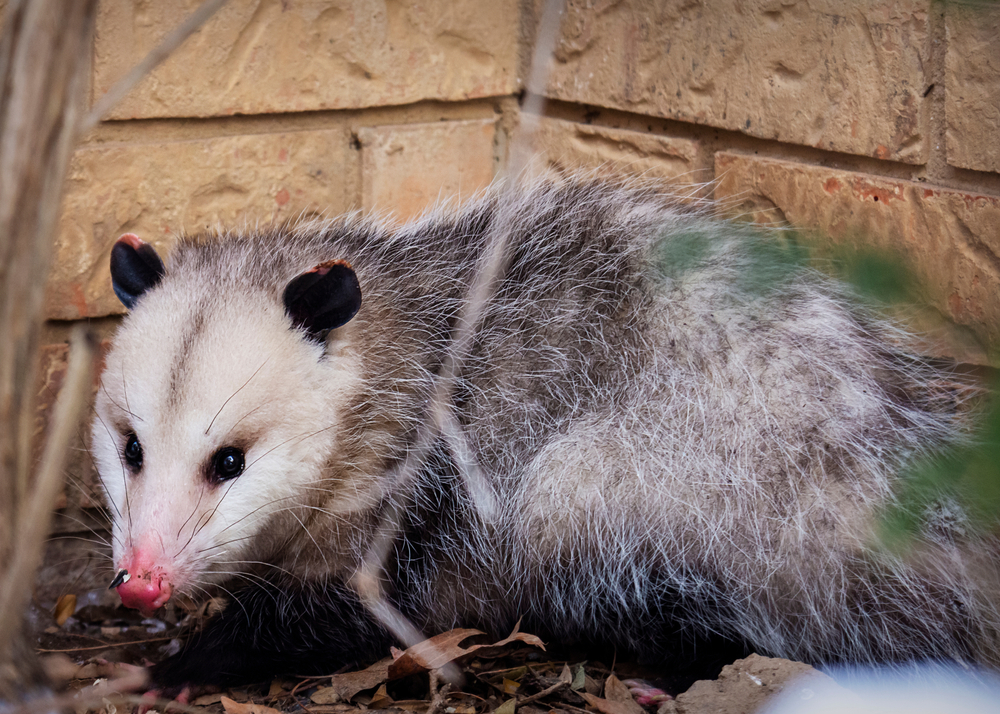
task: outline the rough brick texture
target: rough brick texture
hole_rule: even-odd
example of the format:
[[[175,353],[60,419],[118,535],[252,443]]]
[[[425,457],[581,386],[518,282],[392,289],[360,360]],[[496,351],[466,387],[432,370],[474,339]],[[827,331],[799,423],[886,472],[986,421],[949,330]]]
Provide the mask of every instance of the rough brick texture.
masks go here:
[[[609,128],[555,119],[541,119],[534,129],[532,144],[534,171],[553,170],[559,173],[582,170],[615,176],[625,175],[667,181],[680,185],[701,184],[711,179],[711,171],[700,166],[700,141],[691,139],[657,136],[635,131]]]
[[[122,232],[134,232],[161,250],[168,248],[176,234],[238,227],[246,222],[280,220],[296,216],[305,210],[336,214],[349,208],[345,185],[345,167],[350,163],[349,136],[342,129],[253,135],[178,142],[94,146],[76,151],[72,161],[58,239],[46,299],[46,314],[51,319],[72,319],[119,313],[124,310],[110,289],[109,259],[111,246]]]
[[[959,3],[949,2],[946,6],[947,49],[946,60],[946,81],[947,153],[948,162],[957,167],[996,172],[1000,171],[1000,3],[982,0],[978,2]]]
[[[995,361],[1000,355],[1000,235],[1000,197],[943,189],[921,183],[893,180],[876,176],[797,163],[722,152],[716,156],[716,172],[721,178],[716,191],[717,197],[734,202],[734,208],[741,212],[760,210],[770,220],[786,221],[793,226],[815,229],[822,240],[860,244],[900,254],[912,268],[932,304],[949,319],[972,330]]]
[[[594,3],[569,0],[547,93],[551,97],[735,130],[757,137],[916,164],[926,160],[928,119],[923,95],[928,81],[923,70],[928,56],[928,0],[834,2],[761,2],[653,3],[636,0]]]
[[[400,221],[415,217],[439,200],[468,198],[488,186],[494,177],[494,159],[495,119],[370,127],[361,129],[356,133],[361,146],[362,186],[362,204],[365,209],[389,215]]]
[[[546,93],[561,103],[539,122],[532,144],[535,167],[560,172],[583,169],[669,180],[701,195],[703,183],[721,177],[720,195],[749,187],[782,209],[791,222],[859,233],[879,244],[905,245],[915,256],[944,313],[973,328],[996,355],[1000,313],[995,175],[979,180],[961,169],[1000,172],[1000,52],[1000,5],[972,0],[935,5],[932,0],[778,0],[682,2],[568,0]],[[119,121],[107,125],[74,155],[46,305],[48,318],[72,319],[121,313],[109,286],[109,248],[120,233],[130,230],[168,250],[175,234],[292,217],[303,211],[331,214],[358,207],[410,218],[441,198],[471,195],[502,170],[519,114],[514,98],[531,48],[527,39],[539,2],[469,0],[383,3],[363,0],[229,2],[115,110],[115,120],[164,118],[168,121]],[[94,55],[93,93],[99,96],[200,1],[103,0]],[[888,160],[848,159],[874,174],[868,181],[903,197],[885,204],[812,188],[815,177],[855,176],[814,165],[842,160],[845,153]],[[733,149],[758,152],[771,173],[766,181],[719,173],[749,160],[712,156]],[[876,176],[889,160],[917,165],[886,168],[886,173],[922,175],[970,190],[936,189]],[[497,119],[486,117],[482,97],[496,97]],[[765,159],[777,153],[801,158],[803,165]],[[609,108],[595,120],[592,107]]]
[[[303,0],[295,2],[230,2],[134,90],[110,118],[189,117],[290,112],[406,104],[423,100],[456,100],[509,94],[516,91],[518,0],[449,0],[445,2],[375,2],[371,0]],[[95,51],[94,94],[98,97],[148,53],[200,0],[138,3],[110,0],[101,3]]]

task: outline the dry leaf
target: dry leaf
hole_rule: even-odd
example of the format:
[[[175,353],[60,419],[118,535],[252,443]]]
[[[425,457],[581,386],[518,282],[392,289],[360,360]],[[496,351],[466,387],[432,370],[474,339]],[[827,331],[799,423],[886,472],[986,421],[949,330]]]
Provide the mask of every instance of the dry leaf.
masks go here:
[[[320,687],[311,694],[310,699],[313,704],[322,705],[330,705],[339,703],[343,700],[333,687],[328,686],[324,687]]]
[[[475,652],[477,657],[496,657],[502,654],[507,645],[517,642],[533,646],[545,651],[545,646],[541,639],[534,635],[519,632],[516,630],[508,637],[491,645],[477,645],[469,648],[468,653]]]
[[[391,658],[385,658],[363,670],[335,675],[331,676],[331,685],[320,689],[313,693],[311,700],[317,704],[330,704],[349,700],[362,691],[375,688],[387,681]]]
[[[634,699],[627,686],[620,681],[614,674],[610,674],[605,682],[605,699],[609,701],[621,704],[632,714],[644,714],[644,710]]]
[[[489,681],[494,684],[499,684],[504,679],[518,680],[523,677],[527,670],[526,666],[522,665],[516,667],[485,673]]]
[[[587,675],[582,664],[578,666],[578,667],[572,680],[571,687],[572,690],[577,691],[583,690],[585,687]]]
[[[461,642],[473,636],[485,634],[480,630],[459,628],[435,636],[408,648],[389,665],[389,678],[394,679],[439,668],[470,651],[460,647]]]
[[[564,664],[564,665],[558,679],[562,683],[567,684],[571,684],[573,681],[573,676],[568,664]]]
[[[510,679],[504,678],[502,683],[502,687],[505,694],[515,694],[521,685],[517,682]]]
[[[373,696],[368,706],[371,709],[383,709],[393,704],[393,700],[387,693],[385,684],[381,684]]]
[[[225,714],[282,714],[278,710],[261,704],[256,704],[252,702],[242,703],[237,702],[227,697],[223,696],[220,700],[224,708]]]
[[[599,696],[601,694],[603,687],[601,683],[597,680],[588,675],[585,674],[583,690],[591,694]]]
[[[395,679],[440,668],[449,663],[475,654],[481,657],[496,657],[507,645],[518,642],[538,647],[544,651],[544,645],[538,637],[515,630],[510,636],[498,642],[491,644],[473,645],[467,648],[461,647],[461,643],[472,636],[485,634],[478,630],[460,628],[436,636],[409,648],[389,665],[389,679]]]
[[[610,701],[585,692],[580,692],[580,696],[584,698],[588,704],[596,709],[603,714],[635,714],[635,710],[623,703],[614,701]],[[632,705],[638,707],[633,700]]]
[[[69,593],[61,596],[58,600],[55,607],[54,616],[56,622],[58,626],[62,627],[65,623],[75,612],[77,603],[77,598],[76,594]]]
[[[191,702],[191,706],[197,706],[201,707],[208,706],[213,704],[220,703],[224,695],[220,693],[213,693],[200,696]]]
[[[515,699],[509,699],[501,704],[495,711],[494,714],[515,714],[516,704]]]

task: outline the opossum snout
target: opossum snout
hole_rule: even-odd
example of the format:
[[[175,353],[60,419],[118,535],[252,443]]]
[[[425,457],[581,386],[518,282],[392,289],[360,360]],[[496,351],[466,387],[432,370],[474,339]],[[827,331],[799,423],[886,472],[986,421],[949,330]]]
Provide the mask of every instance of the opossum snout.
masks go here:
[[[145,616],[149,616],[168,601],[171,596],[173,588],[166,574],[161,568],[153,566],[139,553],[129,562],[121,562],[118,567],[127,569],[131,577],[116,588],[123,604],[127,607],[139,610]]]

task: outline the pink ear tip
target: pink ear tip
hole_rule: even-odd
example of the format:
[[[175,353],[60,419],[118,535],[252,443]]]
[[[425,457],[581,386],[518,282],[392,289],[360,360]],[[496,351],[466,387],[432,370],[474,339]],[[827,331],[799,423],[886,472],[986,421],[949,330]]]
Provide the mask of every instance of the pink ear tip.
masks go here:
[[[124,242],[137,251],[145,243],[136,234],[130,233],[125,233],[120,236],[117,242]]]

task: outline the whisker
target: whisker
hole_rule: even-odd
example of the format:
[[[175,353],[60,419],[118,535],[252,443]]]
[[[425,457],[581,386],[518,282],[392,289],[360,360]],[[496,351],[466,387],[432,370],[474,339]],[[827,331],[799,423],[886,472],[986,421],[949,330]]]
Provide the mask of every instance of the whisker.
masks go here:
[[[229,402],[253,380],[270,359],[269,355],[264,361],[246,381],[243,385],[236,390],[229,398],[228,397],[210,422],[204,433],[208,435],[215,421]]]
[[[108,541],[95,535],[94,539],[83,536],[64,534],[55,534],[45,539],[44,543],[52,543],[67,540],[76,540],[88,543],[103,545],[110,548],[112,544]]]
[[[205,489],[199,489],[199,497],[197,502],[192,509],[191,513],[189,515],[181,525],[177,532],[176,538],[179,539],[181,533],[183,529],[188,523],[197,511],[204,497]]]
[[[110,395],[103,380],[102,379],[101,388],[108,400],[117,408],[121,411],[131,416],[141,422],[145,421],[142,418],[135,414],[128,408],[121,405],[115,400]]]
[[[133,547],[132,538],[132,523],[127,478],[127,470],[124,461],[123,456],[118,449],[114,449],[120,464],[122,476],[126,506],[126,514],[129,527],[128,530],[129,546]],[[114,444],[114,439],[110,430],[99,414],[95,416],[104,428],[108,435],[109,440]],[[116,505],[114,508],[121,519],[121,514]]]
[[[211,550],[220,548],[226,545],[233,543],[251,539],[251,538],[256,537],[253,534],[236,538],[206,547],[206,548],[195,551],[195,554],[201,554]]]
[[[220,535],[243,521],[263,509],[278,502],[295,498],[294,496],[287,496],[277,499],[275,499],[259,506],[225,527],[218,533]]]
[[[127,387],[125,378],[124,359],[122,362],[122,372],[121,376],[122,384],[123,395],[126,403],[126,411],[132,416],[142,422],[143,420],[132,412],[128,400],[127,391]],[[106,390],[104,394],[107,394]]]

